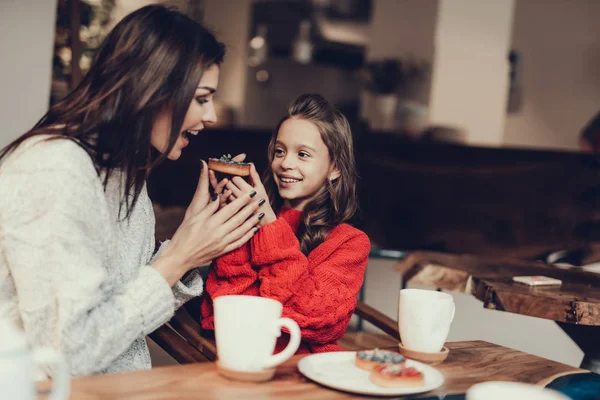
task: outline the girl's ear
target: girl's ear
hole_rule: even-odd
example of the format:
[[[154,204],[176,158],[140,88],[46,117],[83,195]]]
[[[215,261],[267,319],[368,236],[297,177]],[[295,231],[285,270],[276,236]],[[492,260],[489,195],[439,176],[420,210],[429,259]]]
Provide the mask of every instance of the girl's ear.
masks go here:
[[[341,176],[341,174],[340,170],[334,167],[331,171],[328,176],[328,180],[331,182],[335,181],[337,179]]]

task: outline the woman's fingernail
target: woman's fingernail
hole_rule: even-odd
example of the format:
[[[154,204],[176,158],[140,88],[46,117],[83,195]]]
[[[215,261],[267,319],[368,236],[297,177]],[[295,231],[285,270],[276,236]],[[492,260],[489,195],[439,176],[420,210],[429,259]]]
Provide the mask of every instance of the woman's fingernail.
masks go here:
[[[256,234],[258,232],[259,228],[260,227],[255,227],[254,230],[254,234]]]
[[[258,193],[256,191],[252,191],[250,194],[250,198],[252,198]]]
[[[258,220],[261,220],[265,215],[265,213],[260,213],[258,217]]]
[[[258,203],[259,206],[261,206],[265,203],[265,199],[261,199]]]
[[[214,194],[212,197],[212,201],[216,201],[219,197],[219,196],[218,194]]]

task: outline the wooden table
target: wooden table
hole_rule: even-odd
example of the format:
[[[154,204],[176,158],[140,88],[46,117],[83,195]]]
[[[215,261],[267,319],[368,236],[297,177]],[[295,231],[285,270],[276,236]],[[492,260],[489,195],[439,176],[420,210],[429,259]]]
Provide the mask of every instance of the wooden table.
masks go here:
[[[297,362],[305,356],[295,356],[289,361],[278,367],[275,378],[267,383],[255,384],[229,381],[218,374],[215,363],[199,363],[128,373],[79,378],[73,380],[70,400],[105,400],[214,399],[342,399],[355,397],[349,394],[325,388],[306,379],[297,371]],[[426,393],[418,397],[426,397],[435,395],[463,393],[475,383],[492,380],[516,381],[544,385],[562,375],[587,372],[573,367],[507,348],[481,341],[447,343],[450,350],[449,359],[436,367],[445,375],[446,381],[444,385],[435,391]]]
[[[574,269],[564,269],[539,262],[520,261],[508,258],[488,258],[469,255],[459,255],[431,252],[416,251],[411,253],[397,264],[396,269],[402,273],[404,281],[443,289],[471,294],[481,301],[486,308],[553,320],[581,347],[585,354],[581,367],[600,373],[600,343],[597,338],[600,337],[600,274]],[[543,275],[560,279],[564,282],[561,287],[531,287],[511,281],[513,276],[529,276],[532,275]]]

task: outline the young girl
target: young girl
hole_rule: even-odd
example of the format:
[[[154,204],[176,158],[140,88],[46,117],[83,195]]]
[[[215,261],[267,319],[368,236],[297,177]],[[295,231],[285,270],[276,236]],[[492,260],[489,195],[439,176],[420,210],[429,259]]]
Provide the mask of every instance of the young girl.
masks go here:
[[[268,194],[271,204],[264,204],[260,229],[248,244],[217,259],[209,272],[201,308],[203,329],[214,330],[212,302],[217,296],[239,294],[268,297],[283,303],[283,316],[293,318],[300,326],[303,340],[297,353],[312,353],[341,350],[335,342],[343,336],[352,315],[363,279],[371,244],[365,233],[345,223],[354,215],[357,205],[355,189],[356,175],[351,132],[346,118],[318,94],[305,94],[296,99],[289,109],[289,115],[280,122],[269,144],[269,167],[264,188],[253,165],[251,174],[252,186],[239,177],[217,183],[213,174],[210,179],[218,194],[225,188],[233,200],[254,189],[260,197]],[[285,334],[277,341],[276,352],[284,348],[290,337]]]

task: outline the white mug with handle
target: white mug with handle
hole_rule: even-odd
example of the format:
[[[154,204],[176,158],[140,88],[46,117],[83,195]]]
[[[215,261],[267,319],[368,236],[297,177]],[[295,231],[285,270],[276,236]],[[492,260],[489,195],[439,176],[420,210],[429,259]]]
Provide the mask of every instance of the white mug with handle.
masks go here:
[[[2,340],[0,344],[0,399],[29,400],[35,400],[37,396],[34,380],[37,371],[50,369],[52,373],[52,387],[48,400],[66,400],[70,393],[70,376],[65,362],[58,352],[48,347],[39,348],[29,351],[24,335],[16,328],[12,322],[4,319],[0,321],[0,336]]]
[[[289,318],[281,318],[283,307],[281,303],[272,299],[254,296],[236,295],[219,296],[214,301],[215,334],[219,367],[232,371],[247,372],[260,372],[271,369],[287,360],[294,355],[300,345],[301,335],[299,327],[296,322]],[[289,331],[290,339],[286,348],[278,354],[273,355],[277,339],[281,334],[281,328],[285,328]]]

